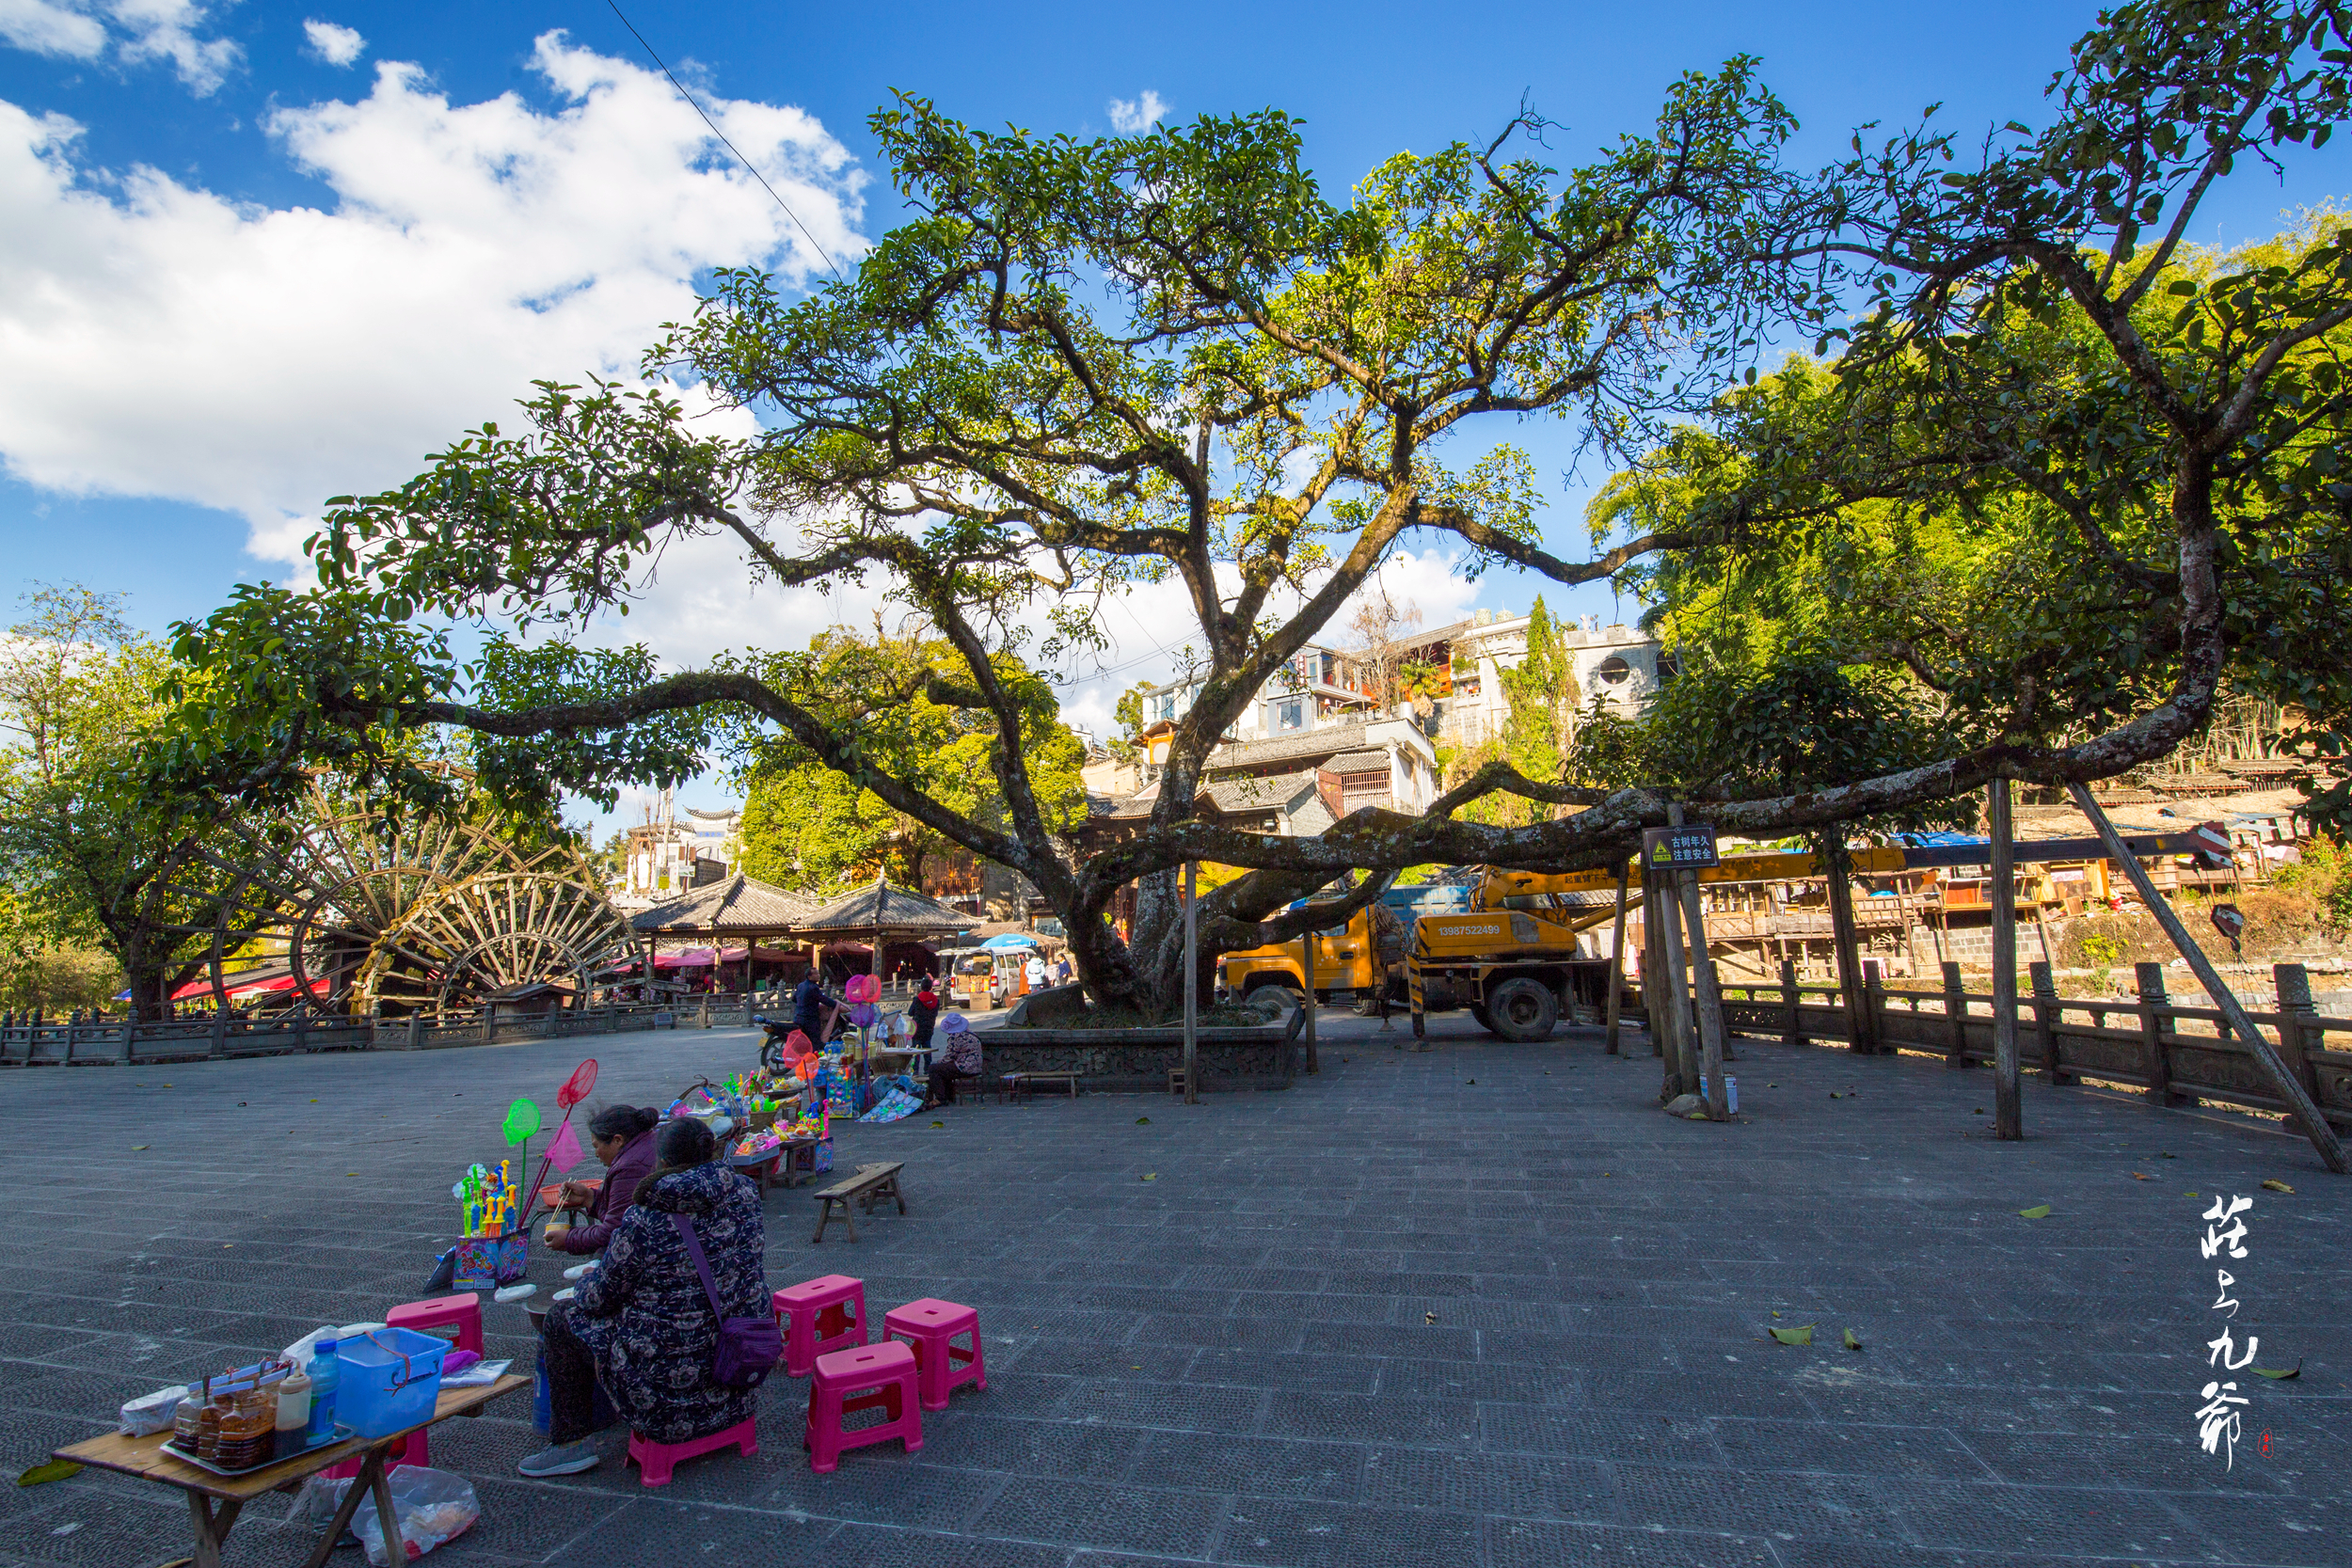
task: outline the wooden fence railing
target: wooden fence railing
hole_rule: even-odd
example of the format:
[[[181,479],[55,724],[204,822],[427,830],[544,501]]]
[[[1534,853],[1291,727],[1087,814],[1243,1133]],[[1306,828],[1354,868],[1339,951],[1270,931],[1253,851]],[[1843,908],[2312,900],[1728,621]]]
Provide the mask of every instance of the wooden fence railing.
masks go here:
[[[2233,1037],[2219,1009],[2178,1004],[2169,995],[2164,966],[2140,963],[2135,1000],[2062,998],[2057,995],[2046,965],[2036,963],[2015,1006],[2023,1065],[2059,1085],[2089,1078],[2140,1087],[2160,1103],[2179,1105],[2205,1100],[2275,1113],[2287,1110],[2242,1041]],[[1883,1048],[1939,1055],[1955,1068],[1991,1063],[1995,1049],[1992,996],[1963,990],[1957,965],[1947,963],[1941,990],[1890,990],[1874,981],[1866,990],[1867,1005]],[[2352,1130],[2352,1019],[2319,1015],[2312,1006],[2309,976],[2301,964],[2276,965],[2278,1010],[2250,1014],[2331,1125]],[[1838,986],[1724,984],[1724,1011],[1727,1029],[1797,1044],[1847,1038],[1847,1021]]]
[[[141,1023],[57,1021],[0,1022],[0,1065],[135,1065],[331,1051],[424,1050],[675,1027],[744,1027],[755,1014],[789,1016],[788,992],[723,993],[543,1013],[485,1009],[432,1020],[420,1016],[373,1020],[294,1012],[258,1021],[221,1017]],[[911,982],[884,988],[883,1006],[912,997],[915,988]]]

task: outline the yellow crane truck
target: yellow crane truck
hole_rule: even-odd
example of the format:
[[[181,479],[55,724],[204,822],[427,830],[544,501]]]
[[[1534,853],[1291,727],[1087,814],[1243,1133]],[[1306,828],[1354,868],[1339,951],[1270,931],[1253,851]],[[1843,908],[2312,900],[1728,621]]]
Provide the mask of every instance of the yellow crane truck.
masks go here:
[[[1404,961],[1404,979],[1417,1037],[1425,1034],[1425,1013],[1460,1005],[1486,1030],[1514,1043],[1545,1039],[1577,1003],[1603,1006],[1613,960],[1588,951],[1579,933],[1613,917],[1613,877],[1608,878],[1605,895],[1591,888],[1589,875],[1556,875],[1480,868],[1469,909],[1456,912],[1431,912],[1417,918]]]

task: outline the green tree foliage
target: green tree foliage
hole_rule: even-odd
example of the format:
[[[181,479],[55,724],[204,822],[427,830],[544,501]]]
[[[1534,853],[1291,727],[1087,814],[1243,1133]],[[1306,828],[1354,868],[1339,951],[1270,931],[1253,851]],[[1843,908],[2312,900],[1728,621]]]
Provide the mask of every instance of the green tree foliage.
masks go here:
[[[171,985],[186,978],[210,939],[188,929],[211,921],[205,896],[222,879],[198,853],[215,833],[221,807],[154,788],[141,748],[160,734],[167,709],[157,693],[173,673],[164,649],[135,632],[122,616],[119,597],[71,585],[40,587],[24,599],[24,612],[0,647],[0,878],[7,887],[7,936],[14,971],[51,1000],[92,1001],[87,993],[109,977],[75,953],[103,952],[130,982],[135,1006],[154,1017]]]
[[[1561,777],[1563,753],[1573,741],[1576,717],[1582,699],[1572,656],[1560,628],[1539,594],[1530,614],[1525,658],[1516,667],[1500,671],[1500,680],[1510,706],[1502,741],[1505,758],[1526,777],[1549,780]]]
[[[819,635],[809,650],[810,702],[838,705],[845,692],[887,696],[862,715],[842,711],[843,726],[863,721],[868,733],[865,749],[874,763],[963,816],[1001,830],[1008,816],[997,790],[1003,764],[997,728],[986,709],[934,700],[924,689],[930,678],[957,665],[957,655],[943,639],[918,638],[864,640],[836,631]],[[740,837],[748,873],[784,887],[828,889],[883,866],[899,885],[922,887],[927,865],[954,841],[790,741],[780,738],[755,742],[755,758],[746,770],[747,800]],[[1060,832],[1084,817],[1083,745],[1060,720],[1051,688],[1011,658],[999,657],[995,672],[1023,700],[1022,759],[1032,789],[1052,830]]]
[[[1740,356],[1776,300],[1766,204],[1788,183],[1774,162],[1792,123],[1743,60],[1673,84],[1655,127],[1565,171],[1543,155],[1544,124],[1523,119],[1493,141],[1392,157],[1335,203],[1302,167],[1297,124],[1274,111],[1090,141],[974,131],[907,97],[872,122],[913,219],[882,239],[850,277],[795,303],[759,271],[723,271],[699,311],[651,351],[647,365],[758,415],[761,434],[739,442],[707,435],[663,391],[544,385],[516,434],[485,423],[397,491],[336,501],[312,549],[321,593],[248,589],[180,643],[200,672],[174,768],[216,773],[289,745],[390,794],[428,798],[435,786],[385,754],[384,737],[405,726],[448,721],[482,736],[482,779],[502,798],[610,797],[622,782],[673,780],[780,736],[944,839],[1018,869],[1061,911],[1090,985],[1152,1006],[1174,987],[1173,868],[1189,859],[1257,867],[1209,906],[1212,942],[1247,945],[1296,933],[1304,920],[1269,914],[1368,852],[1360,847],[1318,855],[1193,818],[1201,763],[1242,709],[1416,529],[1449,535],[1478,567],[1510,562],[1567,582],[1597,579],[1656,542],[1636,540],[1592,562],[1564,562],[1541,544],[1531,464],[1506,444],[1456,467],[1442,453],[1482,422],[1576,417],[1603,443],[1629,450],[1662,407],[1689,405],[1694,373]],[[745,551],[752,576],[787,585],[876,578],[955,650],[921,694],[993,724],[996,826],[930,792],[923,772],[806,675],[815,657],[755,650],[701,671],[662,673],[642,650],[590,650],[560,636],[525,648],[494,637],[469,667],[411,615],[572,624],[622,604],[668,540],[721,533]],[[1181,583],[1199,621],[1204,690],[1180,723],[1160,803],[1146,833],[1090,856],[1060,836],[1022,744],[1029,704],[999,660],[1045,667],[1101,648],[1100,595],[1158,580]],[[1146,878],[1135,953],[1115,941],[1102,914],[1120,886]],[[1431,858],[1422,845],[1373,851],[1399,863]]]

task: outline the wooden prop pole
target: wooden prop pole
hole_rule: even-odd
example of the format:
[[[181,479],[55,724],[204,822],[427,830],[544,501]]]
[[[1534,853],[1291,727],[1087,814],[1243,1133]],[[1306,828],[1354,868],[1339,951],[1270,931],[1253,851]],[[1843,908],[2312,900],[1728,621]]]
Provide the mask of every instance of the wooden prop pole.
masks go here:
[[[2022,1140],[2021,1063],[2017,1015],[2015,882],[2010,781],[1996,777],[1988,786],[1988,819],[1991,841],[1991,891],[1993,897],[1992,956],[1995,1086],[1995,1138],[2006,1142]]]
[[[1302,942],[1304,1008],[1305,1069],[1311,1075],[1318,1072],[1316,1027],[1316,950],[1321,932],[1311,929],[1304,934]]]
[[[1621,866],[1616,881],[1610,972],[1610,988],[1607,996],[1605,1021],[1605,1054],[1620,1054],[1620,1020],[1623,992],[1629,893],[1629,873]]]
[[[1198,1060],[1198,995],[1196,862],[1185,862],[1183,889],[1184,1012],[1183,1056],[1185,1104],[1199,1104]]]
[[[2140,897],[2250,1053],[2278,1093],[2292,1109],[2328,1169],[2337,1174],[2348,1174],[2344,1146],[2307,1092],[2225,984],[2208,958],[2192,940],[2174,911],[2154,887],[2152,877],[2128,848],[2087,786],[2079,783],[2069,785],[2071,796],[2102,839],[2109,859],[2122,866]]]

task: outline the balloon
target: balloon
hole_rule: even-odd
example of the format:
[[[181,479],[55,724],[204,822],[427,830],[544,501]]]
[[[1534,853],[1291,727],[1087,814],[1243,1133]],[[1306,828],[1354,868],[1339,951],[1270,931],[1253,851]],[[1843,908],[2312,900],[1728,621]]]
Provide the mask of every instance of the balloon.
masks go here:
[[[559,1090],[557,1100],[558,1109],[567,1111],[586,1098],[593,1089],[597,1078],[598,1065],[596,1059],[591,1058],[582,1062]]]
[[[517,1099],[510,1107],[503,1121],[502,1130],[506,1143],[519,1144],[537,1132],[541,1124],[540,1113],[535,1104],[527,1099]]]

